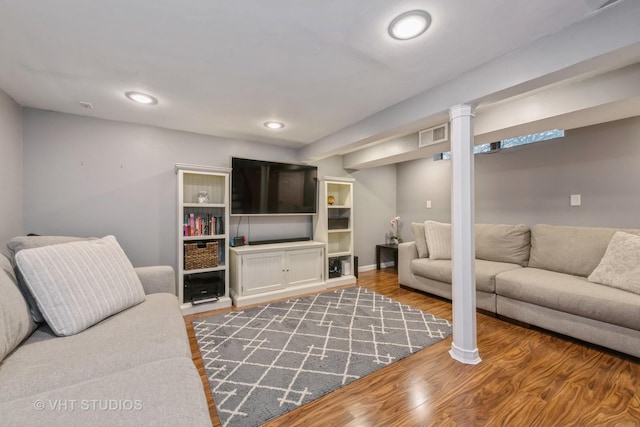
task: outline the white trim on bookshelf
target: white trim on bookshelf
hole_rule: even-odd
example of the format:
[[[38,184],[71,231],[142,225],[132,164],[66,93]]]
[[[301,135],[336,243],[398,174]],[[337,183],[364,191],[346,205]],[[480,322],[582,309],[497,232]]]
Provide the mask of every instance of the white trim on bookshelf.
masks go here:
[[[223,167],[212,166],[202,165],[198,165],[182,163],[176,163],[174,167],[175,174],[177,174],[179,170],[185,170],[193,172],[204,172],[225,173],[231,173],[231,168]]]

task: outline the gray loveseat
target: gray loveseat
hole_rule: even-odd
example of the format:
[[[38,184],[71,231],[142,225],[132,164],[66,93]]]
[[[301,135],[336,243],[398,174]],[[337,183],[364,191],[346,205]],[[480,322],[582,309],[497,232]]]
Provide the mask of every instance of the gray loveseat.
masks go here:
[[[631,291],[594,282],[592,276],[597,268],[600,272],[605,251],[609,256],[609,245],[617,231],[640,236],[640,230],[620,230],[609,228],[558,226],[539,224],[530,229],[523,225],[478,225],[476,227],[476,295],[477,307],[486,311],[635,356],[640,358],[640,295],[637,290]],[[421,224],[413,224],[415,241],[399,244],[399,282],[401,286],[417,289],[451,300],[451,275],[452,261],[448,259],[430,259],[428,235]],[[427,237],[422,242],[421,233]]]
[[[192,362],[185,326],[176,297],[174,273],[172,267],[147,267],[134,269],[144,288],[144,301],[112,316],[72,336],[56,336],[45,322],[34,326],[28,303],[20,291],[10,256],[0,255],[0,384],[0,424],[4,426],[181,426],[210,426],[211,422],[200,376]],[[15,251],[40,245],[67,242],[68,238],[21,237],[12,240],[10,246]]]

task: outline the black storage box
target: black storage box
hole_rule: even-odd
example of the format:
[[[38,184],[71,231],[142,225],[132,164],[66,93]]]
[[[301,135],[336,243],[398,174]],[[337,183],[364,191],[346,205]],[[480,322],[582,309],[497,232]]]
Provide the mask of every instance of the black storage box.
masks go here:
[[[329,218],[328,221],[328,230],[344,229],[348,229],[349,223],[349,218]]]

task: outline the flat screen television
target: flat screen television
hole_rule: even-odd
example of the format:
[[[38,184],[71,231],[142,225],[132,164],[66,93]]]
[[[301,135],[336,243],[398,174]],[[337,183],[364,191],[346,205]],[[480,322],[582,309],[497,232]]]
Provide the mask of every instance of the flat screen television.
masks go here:
[[[238,158],[232,157],[231,190],[231,215],[272,215],[295,214],[317,214],[317,193],[318,192],[317,167],[308,165],[291,164]]]

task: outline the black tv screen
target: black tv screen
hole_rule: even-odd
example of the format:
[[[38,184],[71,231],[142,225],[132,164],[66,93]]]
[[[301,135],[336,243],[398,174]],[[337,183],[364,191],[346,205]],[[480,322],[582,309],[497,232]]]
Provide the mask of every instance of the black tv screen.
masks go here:
[[[292,164],[237,158],[232,158],[231,195],[231,215],[307,214],[317,214],[317,167],[308,165]]]

